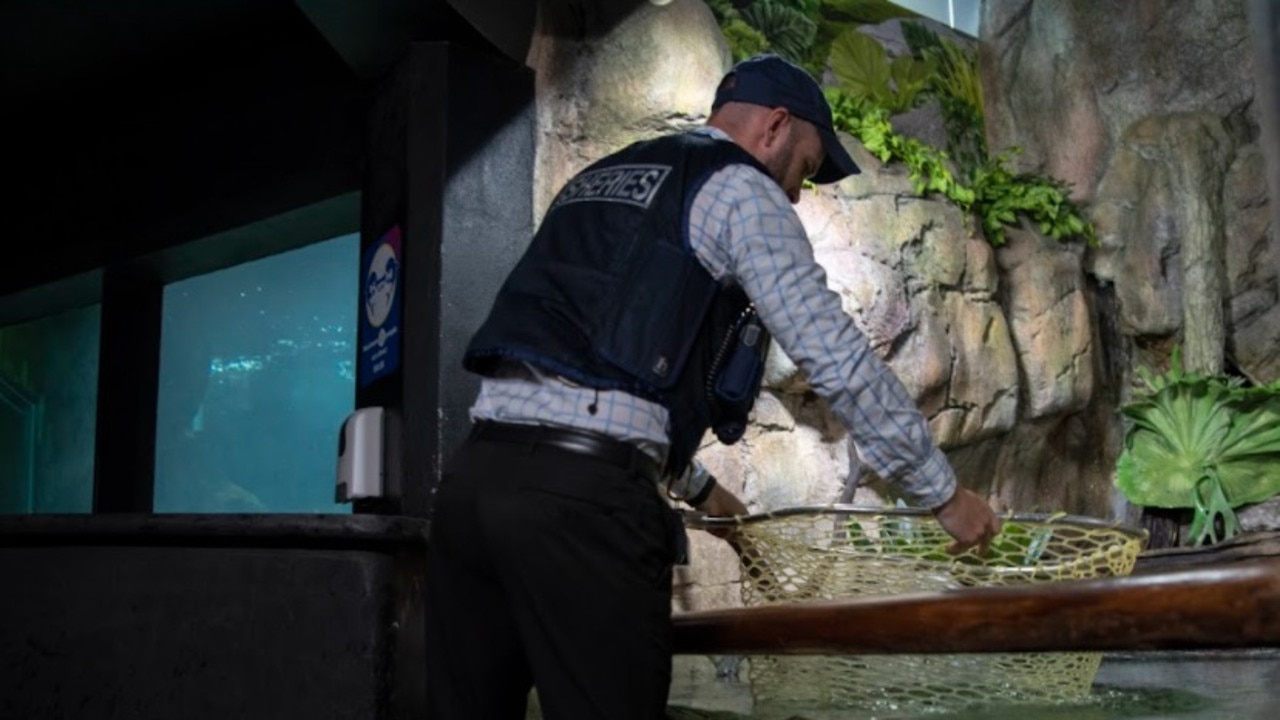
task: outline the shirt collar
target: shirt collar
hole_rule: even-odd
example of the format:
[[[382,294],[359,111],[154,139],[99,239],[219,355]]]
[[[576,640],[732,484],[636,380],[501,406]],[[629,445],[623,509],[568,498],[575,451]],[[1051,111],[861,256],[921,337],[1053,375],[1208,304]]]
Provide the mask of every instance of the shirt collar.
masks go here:
[[[703,125],[691,131],[694,132],[692,133],[710,136],[716,139],[723,140],[733,141],[731,137],[724,131],[722,129],[707,125]]]

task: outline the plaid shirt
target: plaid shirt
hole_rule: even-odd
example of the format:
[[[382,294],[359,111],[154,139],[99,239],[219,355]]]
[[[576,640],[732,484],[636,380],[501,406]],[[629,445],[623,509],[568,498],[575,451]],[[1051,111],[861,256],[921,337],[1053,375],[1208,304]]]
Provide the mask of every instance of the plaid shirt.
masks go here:
[[[689,218],[688,237],[698,260],[715,279],[739,284],[750,298],[779,347],[804,371],[812,387],[827,400],[833,412],[850,432],[864,462],[920,505],[933,508],[951,498],[957,482],[945,457],[932,440],[926,420],[901,382],[873,352],[867,339],[843,311],[840,296],[828,288],[825,271],[816,262],[803,225],[782,189],[774,180],[750,166],[737,163],[715,172],[695,195]],[[637,444],[661,460],[667,447],[667,411],[658,405],[620,391],[595,391],[524,365],[514,365],[498,377],[483,379],[479,396],[471,410],[472,419],[566,427],[594,431]],[[729,141],[724,132],[706,126],[696,131]],[[688,494],[696,494],[698,487],[687,487]]]

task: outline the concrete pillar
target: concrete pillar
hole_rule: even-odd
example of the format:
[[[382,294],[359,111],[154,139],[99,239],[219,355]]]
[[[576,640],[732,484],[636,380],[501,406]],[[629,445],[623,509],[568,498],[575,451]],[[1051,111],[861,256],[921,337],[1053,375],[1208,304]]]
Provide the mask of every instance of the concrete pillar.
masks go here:
[[[357,407],[382,406],[389,411],[387,500],[357,502],[356,510],[426,517],[444,460],[470,429],[467,413],[479,381],[461,369],[461,357],[469,338],[482,322],[500,283],[526,246],[532,234],[532,178],[534,154],[534,73],[512,60],[443,42],[410,44],[380,86],[371,108],[362,208],[360,329],[357,368]]]

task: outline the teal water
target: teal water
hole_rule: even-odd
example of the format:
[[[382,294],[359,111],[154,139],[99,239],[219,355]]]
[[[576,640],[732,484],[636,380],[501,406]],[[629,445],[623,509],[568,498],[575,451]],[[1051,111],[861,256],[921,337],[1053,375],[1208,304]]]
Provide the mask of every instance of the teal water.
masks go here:
[[[351,506],[334,502],[334,484],[338,431],[354,405],[359,283],[359,237],[351,234],[168,284],[164,291],[158,401],[156,407],[155,512],[348,513]],[[0,328],[0,514],[85,513],[92,511],[101,307],[94,305]]]
[[[154,509],[159,513],[348,513],[351,506],[334,502],[334,483],[338,432],[345,417],[354,407],[359,244],[358,235],[350,234],[167,285],[164,292],[157,427]]]
[[[980,720],[1275,720],[1280,717],[1280,649],[1272,650],[1223,653],[1154,653],[1114,654],[1104,657],[1089,697],[1073,704],[1047,706],[1025,705],[994,705],[940,710],[832,709],[754,706],[748,683],[736,679],[721,662],[722,677],[715,677],[715,666],[706,661],[709,672],[699,662],[701,658],[678,659],[670,700],[671,720]]]

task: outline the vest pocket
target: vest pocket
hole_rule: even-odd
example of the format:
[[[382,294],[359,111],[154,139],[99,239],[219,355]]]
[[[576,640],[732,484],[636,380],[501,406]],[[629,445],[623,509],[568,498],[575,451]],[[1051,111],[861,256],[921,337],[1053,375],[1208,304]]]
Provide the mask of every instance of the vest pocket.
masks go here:
[[[748,306],[739,320],[731,328],[713,365],[708,381],[708,390],[712,404],[712,425],[718,439],[725,444],[732,444],[738,441],[745,431],[748,417],[760,390],[770,337],[752,306]]]
[[[695,258],[683,249],[662,239],[639,243],[631,266],[610,306],[601,316],[602,323],[596,335],[598,339],[596,351],[600,357],[633,377],[643,386],[659,391],[671,390],[679,379],[705,315],[715,295],[718,285]]]

